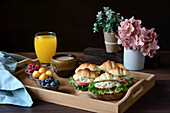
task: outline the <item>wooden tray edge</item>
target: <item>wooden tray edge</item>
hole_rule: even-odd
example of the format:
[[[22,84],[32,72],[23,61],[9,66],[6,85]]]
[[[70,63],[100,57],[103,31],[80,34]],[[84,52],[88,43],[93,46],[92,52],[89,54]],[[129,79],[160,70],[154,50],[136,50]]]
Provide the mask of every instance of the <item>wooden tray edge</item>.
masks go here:
[[[111,112],[111,111],[116,113],[118,112],[118,108],[117,104],[111,103],[104,101],[92,99],[85,98],[83,97],[75,96],[73,95],[60,92],[57,92],[49,90],[42,89],[35,87],[29,86],[25,86],[30,94],[32,95],[30,96],[36,99],[41,100],[43,101],[52,103],[66,106],[76,108],[85,110],[95,112],[103,112],[108,113],[106,112]]]

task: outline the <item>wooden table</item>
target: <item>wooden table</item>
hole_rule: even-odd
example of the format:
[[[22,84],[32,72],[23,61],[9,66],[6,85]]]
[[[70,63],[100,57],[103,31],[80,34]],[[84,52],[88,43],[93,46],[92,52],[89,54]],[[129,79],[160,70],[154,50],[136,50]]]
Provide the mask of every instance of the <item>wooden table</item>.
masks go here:
[[[141,71],[142,72],[151,73],[155,74],[157,78],[156,83],[156,85],[148,92],[133,105],[125,112],[128,113],[170,113],[170,63],[165,62],[161,64],[159,68],[148,68]],[[34,100],[34,104],[33,107],[29,108],[21,107],[10,105],[0,105],[0,113],[43,113],[49,112],[52,113],[72,113],[70,112],[79,113],[83,113],[88,112],[90,111],[86,111],[69,107],[53,104],[45,102],[38,100]],[[79,58],[84,58],[84,56],[83,52],[57,52],[60,53],[70,53],[75,55]],[[31,58],[36,58],[35,54],[33,53],[28,53],[20,52],[22,53],[17,53]]]

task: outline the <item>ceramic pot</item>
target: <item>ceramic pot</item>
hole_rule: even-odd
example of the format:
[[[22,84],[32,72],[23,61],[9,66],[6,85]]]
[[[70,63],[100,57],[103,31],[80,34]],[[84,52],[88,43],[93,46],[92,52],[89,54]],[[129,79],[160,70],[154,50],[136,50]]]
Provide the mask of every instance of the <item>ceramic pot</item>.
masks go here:
[[[117,38],[115,37],[116,33],[115,32],[111,33],[103,32],[104,33],[104,37],[106,50],[107,53],[117,53],[119,49],[117,42]]]
[[[132,51],[134,50],[127,50],[124,46],[124,65],[126,69],[131,70],[140,70],[144,69],[145,56],[139,51],[141,50]]]

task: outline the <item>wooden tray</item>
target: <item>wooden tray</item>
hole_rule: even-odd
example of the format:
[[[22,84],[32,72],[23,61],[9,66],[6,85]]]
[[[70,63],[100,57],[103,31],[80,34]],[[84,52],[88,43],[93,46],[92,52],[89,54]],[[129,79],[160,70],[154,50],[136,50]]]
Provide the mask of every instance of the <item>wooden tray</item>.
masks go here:
[[[135,78],[137,81],[134,85],[130,87],[126,94],[121,100],[113,101],[105,101],[94,99],[77,96],[73,86],[68,83],[69,78],[61,78],[54,74],[54,78],[58,80],[63,84],[60,86],[58,91],[54,91],[45,89],[41,89],[43,88],[37,86],[35,81],[31,81],[26,73],[24,72],[25,68],[22,69],[18,71],[16,71],[14,75],[23,83],[32,97],[33,98],[34,98],[48,102],[49,102],[62,105],[76,108],[90,111],[95,112],[107,112],[122,113],[132,105],[150,89],[155,85],[155,80],[156,78],[154,74],[143,73],[139,72],[130,71],[130,76]],[[18,63],[17,67],[22,67],[24,64],[25,66],[28,65],[29,63],[38,64],[39,64],[39,61],[37,59],[32,61],[27,59]]]

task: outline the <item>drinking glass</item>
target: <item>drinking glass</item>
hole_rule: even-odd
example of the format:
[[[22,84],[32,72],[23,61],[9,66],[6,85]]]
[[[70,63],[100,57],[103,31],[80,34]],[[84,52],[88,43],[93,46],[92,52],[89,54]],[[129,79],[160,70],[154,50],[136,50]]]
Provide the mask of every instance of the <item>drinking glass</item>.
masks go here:
[[[34,42],[35,50],[37,56],[40,62],[41,67],[45,67],[44,68],[52,70],[51,61],[52,61],[52,57],[55,55],[57,46],[57,41],[56,34],[53,32],[39,32],[35,34]]]

